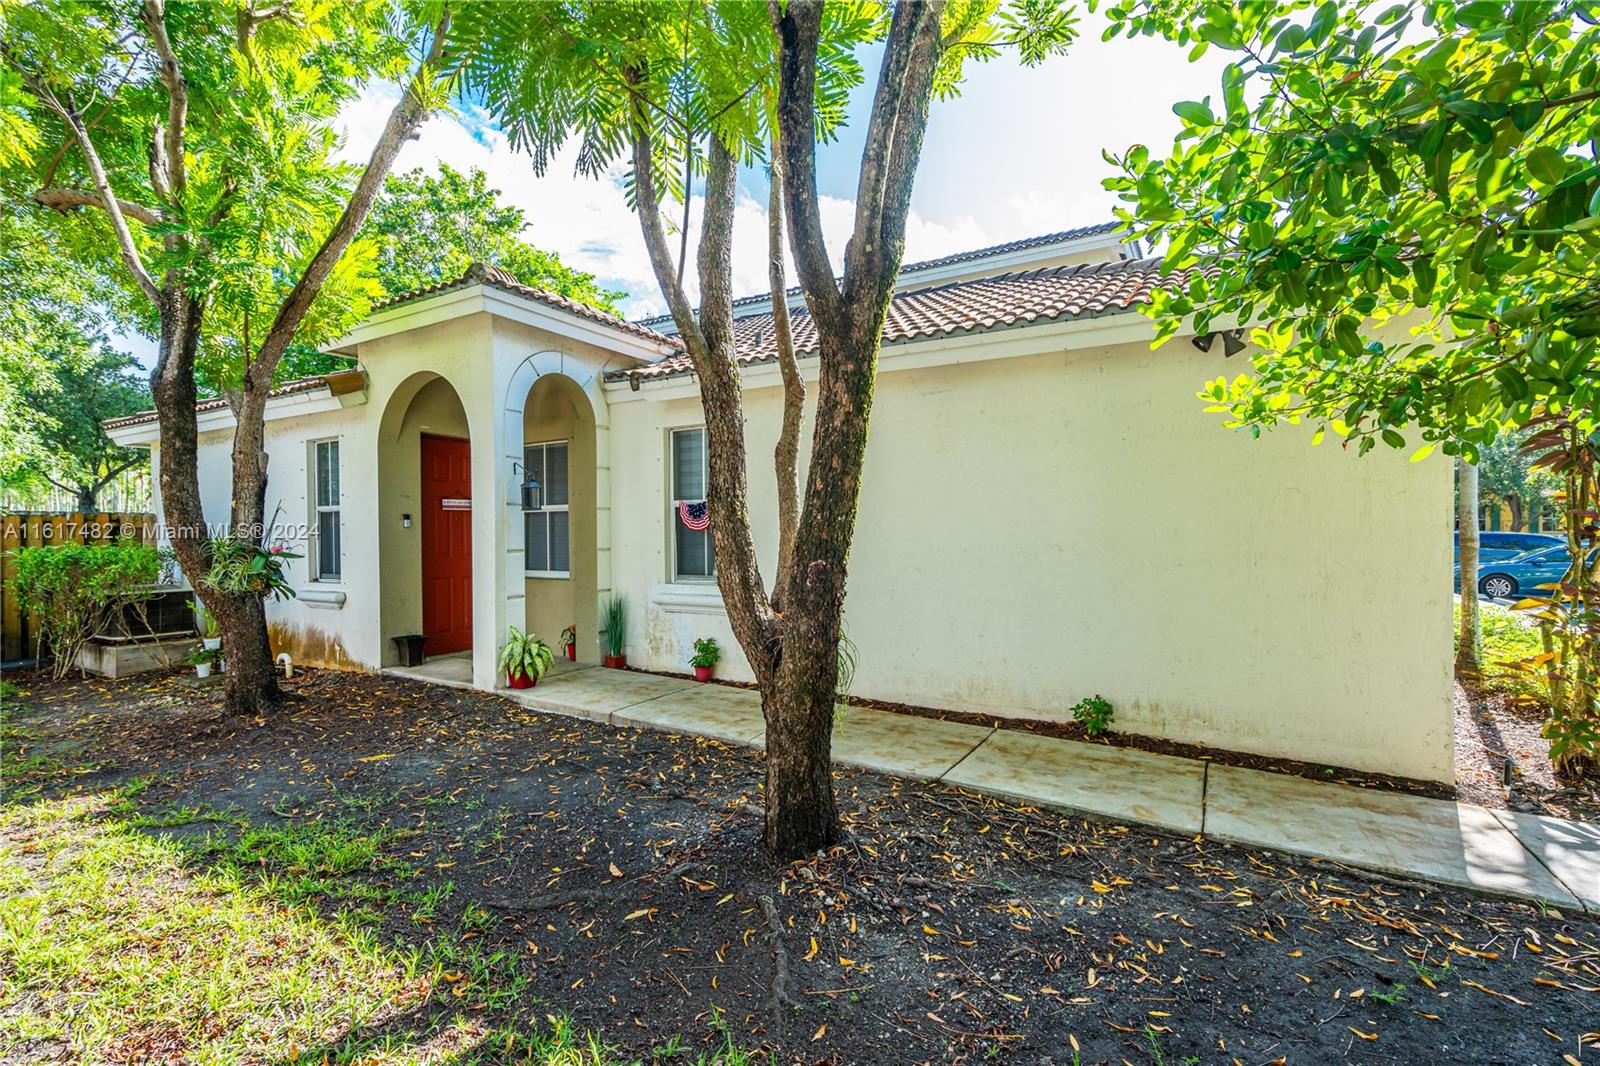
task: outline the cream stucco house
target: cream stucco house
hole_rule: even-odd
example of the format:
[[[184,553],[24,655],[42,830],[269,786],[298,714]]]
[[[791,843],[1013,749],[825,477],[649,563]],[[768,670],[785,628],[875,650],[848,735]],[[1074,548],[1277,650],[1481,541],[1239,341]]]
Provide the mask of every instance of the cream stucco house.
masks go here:
[[[1258,439],[1226,430],[1194,397],[1204,380],[1232,371],[1221,346],[1184,336],[1152,351],[1152,324],[1136,312],[1162,267],[1094,226],[906,267],[887,330],[849,587],[846,625],[862,656],[854,690],[864,696],[1007,716],[1060,719],[1081,696],[1101,692],[1116,704],[1118,728],[1188,742],[1439,780],[1453,779],[1447,463],[1378,452],[1363,459],[1290,429]],[[396,662],[395,635],[425,631],[430,654],[470,653],[475,685],[496,686],[495,653],[510,623],[550,639],[575,624],[579,659],[598,657],[598,601],[619,592],[630,602],[629,662],[646,669],[682,671],[693,639],[712,634],[728,649],[723,676],[749,677],[721,607],[707,535],[686,528],[676,503],[704,496],[704,441],[696,382],[663,322],[627,323],[481,269],[382,306],[333,350],[354,358],[356,371],[284,385],[268,404],[269,512],[308,533],[294,600],[269,605],[274,640],[302,661],[369,670]],[[767,299],[738,303],[755,533],[769,574],[777,540],[771,457],[781,400]],[[227,517],[231,414],[215,401],[202,404],[201,482],[209,518]],[[159,450],[152,415],[108,424],[118,442]],[[544,509],[525,514],[517,490],[527,468],[545,487]],[[809,322],[795,297],[803,369],[814,374]]]

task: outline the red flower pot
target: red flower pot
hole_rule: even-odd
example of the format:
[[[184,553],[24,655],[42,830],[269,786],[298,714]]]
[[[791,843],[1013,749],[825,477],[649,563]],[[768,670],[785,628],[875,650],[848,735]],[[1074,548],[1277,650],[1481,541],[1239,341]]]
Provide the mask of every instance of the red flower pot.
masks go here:
[[[711,681],[713,673],[713,667],[709,666],[694,666],[693,669],[695,679],[700,682],[707,682]]]
[[[566,645],[566,655],[569,661],[576,661],[576,649],[575,644]]]
[[[525,673],[513,674],[508,671],[508,687],[515,689],[524,689],[533,687],[537,684],[537,679],[530,675]]]
[[[626,667],[626,655],[605,655],[603,658],[603,664],[606,668],[621,669]]]

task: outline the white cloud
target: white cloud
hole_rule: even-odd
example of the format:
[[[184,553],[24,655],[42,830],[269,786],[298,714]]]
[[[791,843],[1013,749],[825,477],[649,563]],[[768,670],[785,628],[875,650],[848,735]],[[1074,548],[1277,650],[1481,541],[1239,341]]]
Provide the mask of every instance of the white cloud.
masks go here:
[[[442,161],[458,169],[480,167],[507,201],[524,210],[530,223],[523,237],[544,250],[557,252],[568,265],[596,274],[605,286],[629,292],[622,309],[631,317],[661,313],[665,309],[634,213],[628,208],[621,186],[623,168],[620,164],[604,179],[583,178],[574,171],[575,146],[562,152],[543,176],[536,175],[526,154],[512,150],[508,138],[478,111],[436,117],[423,126],[417,139],[405,145],[395,164],[396,172],[419,167],[434,172]],[[736,295],[764,292],[767,287],[767,215],[765,202],[742,193],[736,205],[733,246],[733,286]],[[907,261],[935,257],[995,242],[971,216],[946,224],[913,213],[907,225]],[[347,106],[340,119],[345,133],[344,155],[352,161],[364,161],[396,100],[398,89],[388,85],[373,88]],[[853,202],[824,196],[819,206],[830,253],[838,267],[853,218]],[[695,290],[693,254],[703,202],[697,197],[692,207],[689,241],[691,261],[684,277],[693,297]]]

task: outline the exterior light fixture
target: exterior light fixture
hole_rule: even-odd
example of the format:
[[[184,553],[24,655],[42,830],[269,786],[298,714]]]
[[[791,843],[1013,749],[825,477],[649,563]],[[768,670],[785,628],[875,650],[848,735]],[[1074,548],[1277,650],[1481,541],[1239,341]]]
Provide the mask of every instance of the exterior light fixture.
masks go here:
[[[521,510],[525,513],[543,511],[543,487],[520,462],[513,460],[513,471],[519,475],[516,480],[520,501]]]

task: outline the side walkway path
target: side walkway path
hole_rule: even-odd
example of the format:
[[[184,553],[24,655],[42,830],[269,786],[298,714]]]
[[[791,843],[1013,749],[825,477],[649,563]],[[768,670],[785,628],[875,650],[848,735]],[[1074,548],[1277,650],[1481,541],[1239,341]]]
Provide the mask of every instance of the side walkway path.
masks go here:
[[[834,729],[833,756],[838,762],[1087,814],[1344,863],[1351,866],[1600,914],[1600,825],[1329,783],[1173,756],[852,707]],[[636,672],[563,664],[534,688],[498,693],[530,708],[620,726],[658,729],[762,749],[765,726],[754,691]],[[458,687],[470,687],[470,671],[454,660],[440,659],[418,668],[394,668],[387,673]]]

